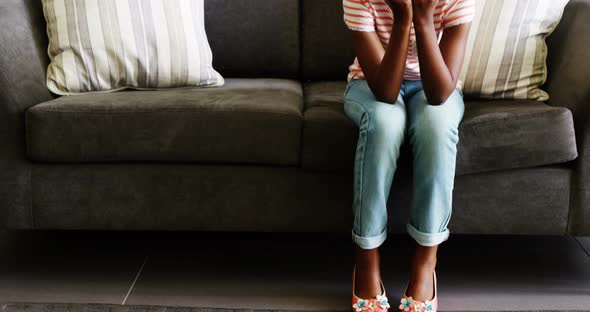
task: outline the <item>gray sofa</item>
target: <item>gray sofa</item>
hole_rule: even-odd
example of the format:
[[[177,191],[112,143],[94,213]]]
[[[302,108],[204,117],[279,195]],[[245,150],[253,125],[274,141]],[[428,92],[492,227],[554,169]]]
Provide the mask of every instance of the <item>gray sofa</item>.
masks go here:
[[[127,91],[109,94],[59,97],[50,94],[45,85],[47,39],[40,0],[1,0],[0,9],[0,227],[15,229],[183,230],[240,231],[310,231],[349,232],[351,227],[352,178],[357,129],[344,113],[342,99],[347,71],[354,57],[349,34],[342,20],[341,0],[206,0],[206,28],[214,55],[214,66],[227,78],[226,86],[213,89],[150,91]],[[590,235],[590,50],[585,46],[590,36],[590,0],[573,0],[567,7],[563,21],[549,40],[549,78],[545,87],[553,98],[548,102],[466,100],[466,111],[460,130],[451,232],[485,234]],[[405,143],[389,201],[389,231],[404,232],[411,196],[412,149]]]

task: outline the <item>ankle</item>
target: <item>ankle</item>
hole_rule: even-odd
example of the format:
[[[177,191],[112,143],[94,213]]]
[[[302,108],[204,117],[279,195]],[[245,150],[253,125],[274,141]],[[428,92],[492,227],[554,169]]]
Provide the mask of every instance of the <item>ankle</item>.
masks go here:
[[[413,270],[428,271],[433,271],[435,268],[437,264],[437,259],[436,254],[426,256],[417,254],[413,256],[412,263],[411,262],[412,268]]]
[[[354,293],[358,296],[362,298],[373,298],[382,293],[381,284],[381,275],[378,269],[376,270],[357,270],[356,272],[354,284],[355,284]]]
[[[414,270],[425,271],[434,271],[436,267],[437,262],[436,258],[432,259],[418,259],[414,261],[413,260],[412,266]]]
[[[380,259],[379,252],[377,248],[373,249],[362,249],[357,247],[355,254],[355,264],[358,270],[373,270],[379,267],[380,263]]]
[[[418,245],[417,244],[414,254],[412,258],[412,262],[413,266],[418,267],[430,268],[432,269],[436,266],[438,246],[430,246],[430,247]]]

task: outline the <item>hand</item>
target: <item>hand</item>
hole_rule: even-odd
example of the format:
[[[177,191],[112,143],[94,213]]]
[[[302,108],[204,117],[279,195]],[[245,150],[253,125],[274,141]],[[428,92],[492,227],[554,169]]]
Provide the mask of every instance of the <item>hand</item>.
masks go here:
[[[387,3],[391,9],[394,15],[394,22],[399,23],[410,25],[413,19],[412,0],[386,0],[386,4]]]
[[[434,18],[434,13],[436,6],[438,2],[437,0],[412,0],[413,20],[415,25],[421,23],[428,22],[432,23]]]

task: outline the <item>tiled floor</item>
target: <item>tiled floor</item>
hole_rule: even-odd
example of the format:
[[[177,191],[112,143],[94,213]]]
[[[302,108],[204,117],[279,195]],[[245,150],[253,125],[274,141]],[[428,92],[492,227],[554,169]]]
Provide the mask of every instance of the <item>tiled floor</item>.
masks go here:
[[[122,232],[10,232],[0,235],[0,302],[67,302],[210,307],[346,311],[350,300],[351,255],[352,251],[348,235],[322,234],[285,234]],[[441,311],[486,311],[569,310],[590,311],[590,253],[582,248],[590,246],[590,238],[555,237],[455,236],[441,246],[438,265],[439,289]],[[404,290],[412,243],[406,235],[390,235],[382,249],[383,278],[391,301],[397,301],[397,296]]]
[[[3,243],[0,252],[0,302],[31,302],[122,303],[137,270],[144,258],[143,253],[127,249],[113,236],[109,239],[102,240],[95,235],[70,235],[54,233],[15,233],[2,236]]]

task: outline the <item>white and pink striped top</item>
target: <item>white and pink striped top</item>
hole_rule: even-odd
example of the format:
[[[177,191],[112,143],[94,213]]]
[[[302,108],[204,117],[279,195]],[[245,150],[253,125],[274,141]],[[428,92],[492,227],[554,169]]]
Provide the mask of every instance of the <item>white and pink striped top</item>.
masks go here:
[[[393,14],[390,8],[384,0],[343,0],[344,20],[349,29],[359,31],[376,31],[377,34],[383,46],[386,47],[389,41],[392,26],[394,22]],[[472,21],[475,13],[475,0],[438,0],[435,10],[434,17],[434,25],[440,41],[443,29]],[[407,58],[404,73],[404,79],[409,80],[420,80],[420,73],[415,33],[413,24],[412,23],[410,34],[410,39]],[[349,66],[349,73],[347,79],[349,82],[353,79],[365,77],[363,73],[357,58],[355,57],[353,64]]]

